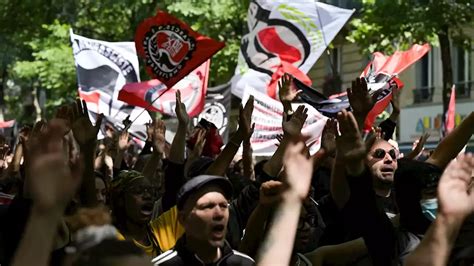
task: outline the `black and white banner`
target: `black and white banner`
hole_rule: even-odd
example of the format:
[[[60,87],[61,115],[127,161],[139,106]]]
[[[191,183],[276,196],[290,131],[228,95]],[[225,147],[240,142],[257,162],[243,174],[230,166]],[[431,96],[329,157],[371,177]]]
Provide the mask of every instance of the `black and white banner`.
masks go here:
[[[200,114],[195,121],[196,123],[203,118],[212,123],[219,129],[219,132],[224,141],[227,142],[229,133],[228,126],[228,121],[231,108],[231,100],[230,81],[228,83],[213,87],[208,87],[203,111]]]
[[[124,127],[122,121],[129,116],[132,122],[139,116],[130,128],[129,132],[136,137],[143,140],[146,139],[146,131],[145,124],[152,119],[146,111],[141,114],[143,108],[135,107],[118,100],[118,95],[120,90],[127,83],[140,82],[139,69],[139,65],[134,42],[109,42],[91,39],[74,34],[71,29],[70,35],[76,66],[80,98],[86,101],[91,117],[95,121],[97,114],[103,113],[108,121],[113,123],[116,129],[120,129]]]

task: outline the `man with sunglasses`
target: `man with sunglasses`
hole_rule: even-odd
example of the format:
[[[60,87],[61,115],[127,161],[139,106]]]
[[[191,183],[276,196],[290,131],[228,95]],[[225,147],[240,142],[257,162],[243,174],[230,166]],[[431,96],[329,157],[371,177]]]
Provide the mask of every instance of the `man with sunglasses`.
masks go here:
[[[381,198],[387,215],[391,218],[398,212],[392,192],[392,188],[394,180],[394,175],[398,166],[397,159],[399,153],[388,141],[381,139],[377,139],[368,152],[366,158],[366,163],[370,172],[372,177],[373,187],[376,195]]]

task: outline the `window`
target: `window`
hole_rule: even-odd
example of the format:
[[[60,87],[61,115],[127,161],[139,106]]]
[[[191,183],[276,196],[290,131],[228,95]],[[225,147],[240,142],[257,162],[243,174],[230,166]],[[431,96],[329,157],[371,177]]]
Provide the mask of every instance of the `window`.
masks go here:
[[[472,66],[471,54],[469,50],[466,50],[461,47],[457,46],[453,46],[453,80],[456,87],[456,97],[463,98],[470,98],[470,94],[473,83],[471,74]]]
[[[432,51],[428,52],[416,65],[416,87],[413,91],[414,95],[414,103],[431,102],[434,90],[433,83],[433,58]]]

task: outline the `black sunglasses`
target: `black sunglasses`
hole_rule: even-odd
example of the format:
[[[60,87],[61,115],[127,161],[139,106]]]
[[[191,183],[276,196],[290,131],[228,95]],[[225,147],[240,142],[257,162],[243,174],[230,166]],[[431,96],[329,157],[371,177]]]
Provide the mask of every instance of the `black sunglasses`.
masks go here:
[[[386,151],[383,149],[382,149],[378,148],[380,149],[375,149],[372,155],[375,158],[379,159],[383,159],[385,156],[387,152],[393,160],[396,160],[397,158],[397,154],[395,150],[396,149],[392,149],[388,151]]]

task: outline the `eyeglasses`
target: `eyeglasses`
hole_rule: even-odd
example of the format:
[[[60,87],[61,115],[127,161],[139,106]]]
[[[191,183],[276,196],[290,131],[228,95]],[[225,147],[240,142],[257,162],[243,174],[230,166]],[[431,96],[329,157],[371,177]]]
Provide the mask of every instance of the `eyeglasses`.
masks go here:
[[[387,152],[393,160],[396,160],[397,158],[397,153],[394,148],[388,151],[378,148],[380,149],[375,149],[373,153],[372,154],[373,157],[379,159],[383,159],[385,156]]]

